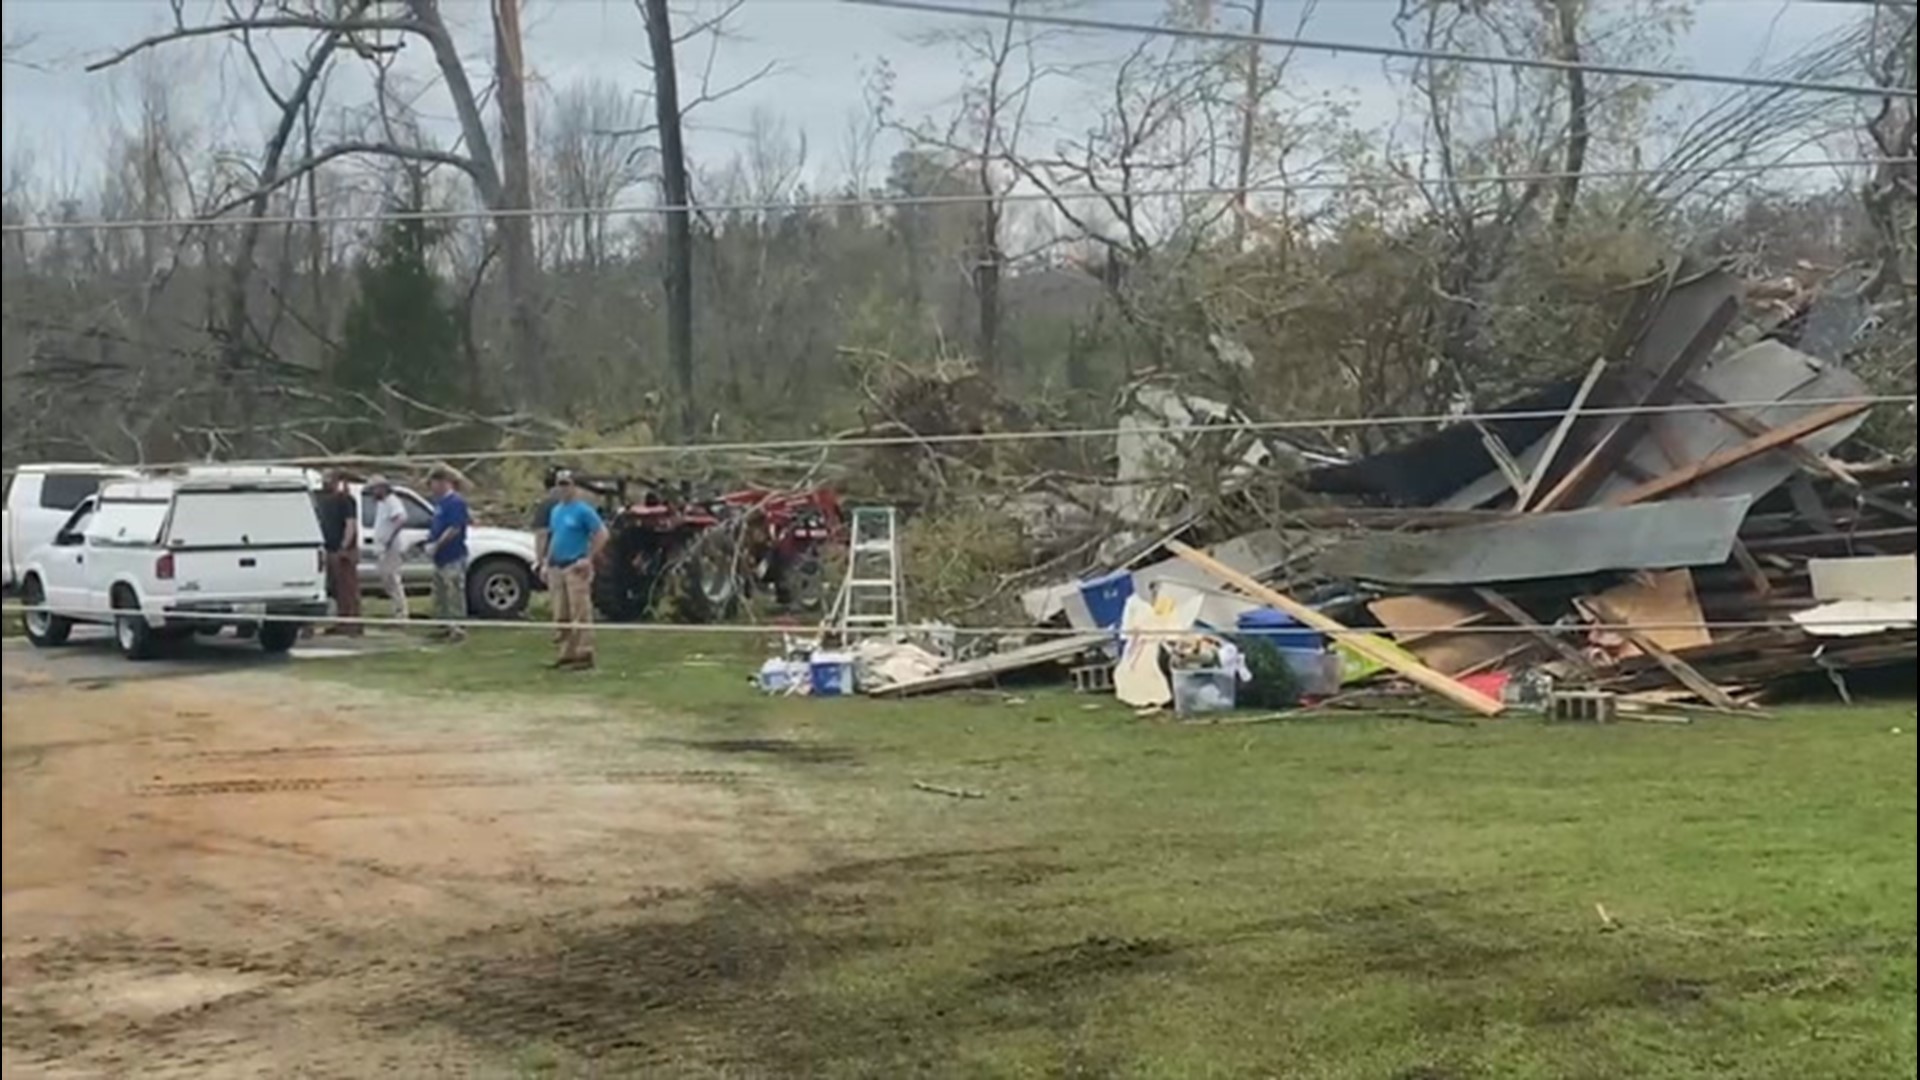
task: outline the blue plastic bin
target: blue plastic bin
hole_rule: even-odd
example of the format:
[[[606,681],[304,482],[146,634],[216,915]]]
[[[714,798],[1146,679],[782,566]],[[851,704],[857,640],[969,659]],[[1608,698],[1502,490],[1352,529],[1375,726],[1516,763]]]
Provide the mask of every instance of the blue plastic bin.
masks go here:
[[[1095,625],[1104,629],[1118,628],[1122,623],[1126,602],[1135,594],[1132,572],[1124,570],[1081,581],[1079,586],[1081,597]]]
[[[1303,625],[1285,612],[1269,608],[1261,608],[1241,614],[1237,623],[1238,634],[1270,645],[1284,651],[1311,652],[1324,652],[1327,647],[1326,635]]]
[[[844,696],[854,693],[854,665],[852,657],[843,654],[815,653],[809,663],[809,691],[812,696]]]

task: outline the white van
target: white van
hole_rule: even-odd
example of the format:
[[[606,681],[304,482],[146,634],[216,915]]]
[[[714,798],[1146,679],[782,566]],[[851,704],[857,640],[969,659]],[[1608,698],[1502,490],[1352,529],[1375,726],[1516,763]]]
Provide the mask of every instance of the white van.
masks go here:
[[[269,652],[284,652],[298,640],[301,623],[275,620],[274,616],[322,616],[327,612],[322,538],[305,479],[275,471],[234,469],[211,475],[108,482],[75,510],[50,542],[29,555],[20,576],[26,635],[38,647],[63,644],[76,623],[112,624],[119,647],[131,660],[149,657],[164,638],[216,632],[226,626],[257,630],[260,645]]]
[[[8,476],[4,508],[0,513],[0,527],[4,548],[4,589],[10,593],[16,591],[21,583],[19,573],[28,554],[49,541],[83,501],[95,495],[103,483],[116,479],[128,479],[139,475],[132,469],[95,463],[23,464]]]

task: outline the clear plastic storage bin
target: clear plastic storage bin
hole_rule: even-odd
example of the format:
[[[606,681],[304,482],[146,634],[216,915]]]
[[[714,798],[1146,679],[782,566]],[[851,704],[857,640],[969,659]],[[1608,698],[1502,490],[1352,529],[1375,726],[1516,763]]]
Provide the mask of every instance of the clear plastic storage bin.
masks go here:
[[[1236,682],[1233,673],[1220,669],[1172,670],[1171,677],[1175,713],[1182,716],[1229,711],[1235,707]]]

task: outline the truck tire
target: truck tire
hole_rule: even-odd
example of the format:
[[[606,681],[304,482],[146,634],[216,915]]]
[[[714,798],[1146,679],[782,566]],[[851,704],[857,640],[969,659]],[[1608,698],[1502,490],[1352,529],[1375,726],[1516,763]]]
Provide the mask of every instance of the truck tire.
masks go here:
[[[31,644],[39,648],[55,647],[65,644],[69,639],[73,625],[70,620],[50,612],[26,610],[22,614],[23,631]],[[37,577],[29,577],[22,585],[21,594],[23,606],[30,608],[45,603],[44,587]]]
[[[122,588],[113,593],[113,605],[116,612],[113,626],[116,643],[125,658],[132,661],[141,661],[153,658],[157,651],[158,639],[146,618],[140,611],[134,597]]]
[[[262,650],[269,654],[283,654],[289,652],[299,640],[301,627],[299,623],[275,621],[267,621],[260,626],[258,632],[258,642]]]
[[[473,617],[494,620],[518,619],[526,611],[533,585],[531,569],[516,559],[506,556],[490,556],[480,560],[468,569],[466,586],[469,612]]]

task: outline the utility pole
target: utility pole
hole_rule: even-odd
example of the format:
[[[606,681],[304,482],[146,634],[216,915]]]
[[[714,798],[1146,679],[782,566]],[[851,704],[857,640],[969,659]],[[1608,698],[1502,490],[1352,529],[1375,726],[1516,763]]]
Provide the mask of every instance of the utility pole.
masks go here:
[[[519,0],[493,0],[493,21],[496,49],[497,102],[500,122],[501,208],[516,212],[496,219],[496,228],[502,244],[514,352],[510,386],[522,398],[516,404],[524,408],[537,407],[542,395],[542,353],[540,286],[532,219],[524,212],[531,209],[530,145]]]
[[[1249,41],[1246,46],[1242,115],[1235,195],[1236,210],[1232,245],[1235,252],[1242,250],[1247,230],[1248,199],[1255,128],[1262,95],[1259,88],[1261,49],[1259,42]],[[1266,0],[1253,0],[1252,16],[1250,33],[1256,36],[1262,34]]]
[[[666,264],[664,280],[669,324],[669,351],[680,400],[679,426],[681,438],[691,440],[698,432],[698,414],[695,397],[693,350],[692,261],[688,179],[683,141],[673,37],[667,0],[642,0],[653,70],[662,171],[662,195],[670,209],[666,215]]]

